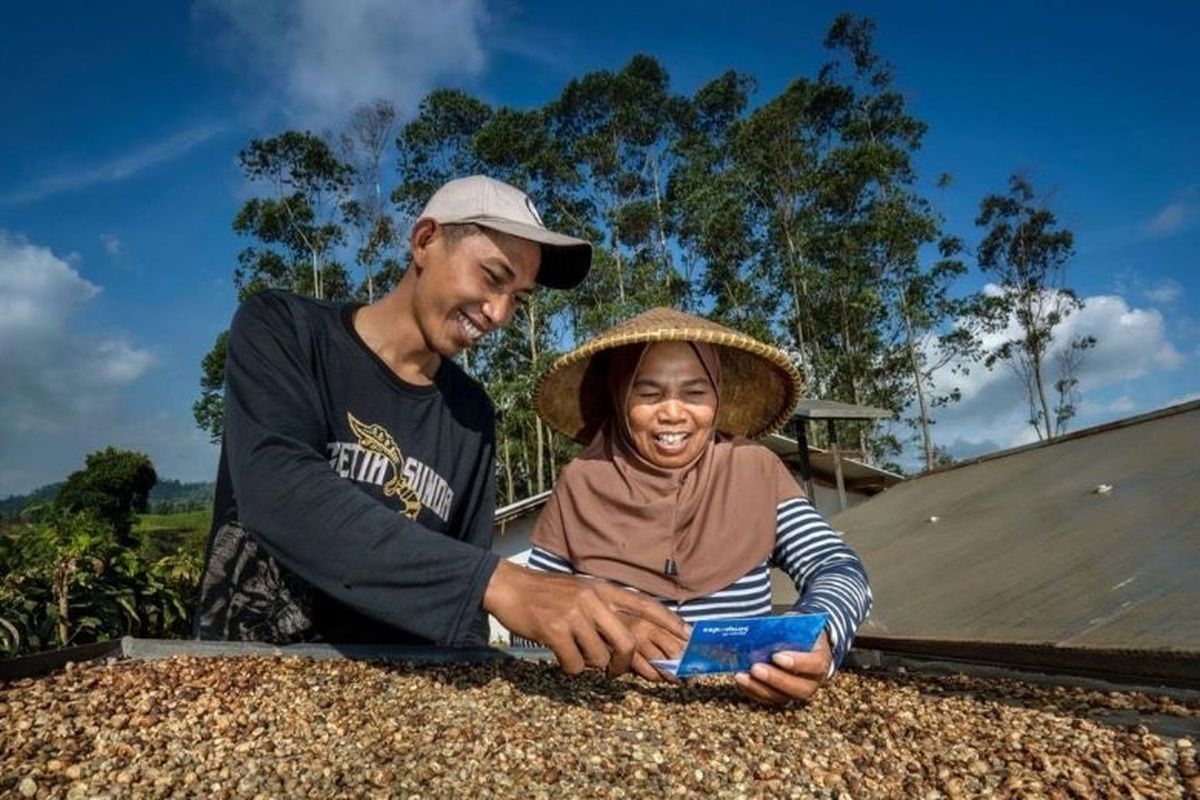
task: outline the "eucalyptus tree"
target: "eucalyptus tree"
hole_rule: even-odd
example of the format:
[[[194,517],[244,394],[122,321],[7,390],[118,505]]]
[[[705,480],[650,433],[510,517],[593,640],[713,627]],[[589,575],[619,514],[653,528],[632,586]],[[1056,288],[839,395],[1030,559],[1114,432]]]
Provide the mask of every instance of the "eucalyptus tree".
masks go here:
[[[950,292],[966,269],[959,257],[962,241],[944,234],[940,217],[919,190],[912,159],[928,127],[909,112],[904,96],[895,88],[891,66],[873,51],[873,22],[842,13],[832,25],[824,43],[843,57],[823,67],[820,80],[844,84],[853,94],[833,161],[844,165],[836,172],[844,181],[843,191],[859,204],[855,222],[862,230],[855,244],[862,250],[865,269],[852,281],[839,281],[837,285],[862,287],[878,304],[869,304],[870,318],[856,321],[878,335],[873,348],[852,362],[851,394],[857,403],[863,394],[871,395],[873,403],[897,410],[915,404],[917,426],[927,469],[934,466],[936,456],[931,431],[931,407],[956,400],[957,391],[931,397],[934,374],[952,363],[963,364],[973,340],[958,331],[947,332],[964,307]],[[938,179],[939,188],[948,184],[949,175]],[[859,430],[865,444],[867,430]]]
[[[1066,268],[1075,251],[1073,232],[1060,226],[1055,215],[1037,196],[1029,178],[1016,173],[1010,177],[1008,194],[989,194],[982,199],[976,225],[987,230],[977,249],[978,266],[994,283],[996,290],[976,294],[972,319],[996,341],[987,346],[983,363],[989,368],[1004,362],[1022,382],[1029,409],[1029,420],[1040,440],[1052,439],[1061,432],[1074,413],[1078,371],[1084,352],[1096,344],[1095,336],[1085,335],[1060,345],[1059,376],[1053,387],[1060,393],[1059,406],[1052,412],[1047,391],[1051,356],[1056,331],[1070,314],[1084,306],[1082,301],[1066,282]]]
[[[415,117],[402,127],[396,139],[396,165],[398,180],[391,197],[402,218],[402,228],[407,229],[416,218],[426,201],[442,185],[452,179],[481,172],[483,166],[473,146],[474,138],[494,113],[487,103],[460,90],[438,89],[429,93],[420,104]]]
[[[833,233],[822,208],[825,176],[824,165],[835,139],[837,126],[847,102],[845,89],[797,77],[780,95],[762,104],[737,125],[730,144],[734,176],[741,187],[740,194],[746,204],[747,232],[755,247],[756,273],[776,302],[775,317],[781,321],[785,340],[793,347],[806,383],[817,396],[828,396],[831,388],[827,374],[821,368],[822,352],[827,343],[823,331],[832,283],[824,274],[829,262],[821,257],[821,249]]]
[[[687,300],[691,311],[707,310],[713,319],[762,338],[773,338],[770,323],[774,293],[767,291],[761,264],[762,241],[755,236],[761,231],[754,225],[749,185],[733,155],[733,141],[756,84],[752,77],[730,70],[701,86],[685,105],[680,120],[680,134],[674,146],[678,159],[670,176],[667,193],[680,247],[683,277],[690,290]]]
[[[618,72],[598,71],[570,81],[548,110],[551,135],[562,143],[566,157],[576,165],[581,179],[578,190],[593,212],[593,223],[605,254],[598,258],[583,292],[575,298],[580,302],[580,334],[592,333],[666,299],[681,296],[684,288],[675,270],[668,240],[670,216],[664,200],[674,122],[681,103],[669,90],[669,76],[658,60],[639,54]]]
[[[267,189],[265,196],[252,197],[241,206],[233,221],[233,231],[252,241],[239,252],[233,280],[240,300],[266,288],[278,288],[331,300],[348,299],[352,293],[351,277],[337,257],[346,240],[342,222],[354,175],[352,167],[340,161],[326,141],[308,132],[289,131],[268,139],[255,139],[239,153],[238,164],[251,185]],[[227,333],[222,331],[202,361],[201,396],[193,406],[193,413],[199,427],[208,432],[213,442],[221,440],[223,415],[224,355]]]
[[[337,299],[350,294],[350,279],[343,266],[332,259],[337,247],[345,243],[345,232],[340,222],[352,181],[352,168],[340,161],[326,141],[308,132],[289,131],[272,138],[254,141],[239,154],[239,165],[250,182],[269,187],[270,195],[248,199],[234,219],[234,232],[257,240],[239,253],[235,282],[242,298],[264,288],[284,288],[322,299]]]
[[[341,156],[353,168],[352,198],[343,204],[343,212],[347,223],[356,234],[355,258],[363,272],[363,283],[360,293],[368,303],[388,291],[401,270],[399,256],[403,240],[403,231],[396,223],[389,209],[390,191],[385,192],[391,149],[398,121],[396,109],[390,101],[380,100],[355,108],[338,139]]]

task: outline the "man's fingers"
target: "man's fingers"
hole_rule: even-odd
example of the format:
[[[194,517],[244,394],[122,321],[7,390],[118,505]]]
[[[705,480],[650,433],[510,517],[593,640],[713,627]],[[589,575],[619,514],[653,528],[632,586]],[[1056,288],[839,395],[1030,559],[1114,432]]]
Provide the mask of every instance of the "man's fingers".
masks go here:
[[[611,585],[603,585],[599,588],[604,592],[604,598],[608,601],[619,611],[641,617],[678,636],[686,638],[688,631],[687,624],[679,617],[651,598]]]
[[[601,632],[608,642],[611,652],[606,671],[610,677],[616,677],[629,671],[633,659],[636,654],[636,640],[626,626],[614,615],[609,612],[606,618],[601,620]]]
[[[557,637],[544,643],[553,651],[562,671],[567,674],[574,675],[582,673],[586,667],[585,658],[576,645],[573,637]]]

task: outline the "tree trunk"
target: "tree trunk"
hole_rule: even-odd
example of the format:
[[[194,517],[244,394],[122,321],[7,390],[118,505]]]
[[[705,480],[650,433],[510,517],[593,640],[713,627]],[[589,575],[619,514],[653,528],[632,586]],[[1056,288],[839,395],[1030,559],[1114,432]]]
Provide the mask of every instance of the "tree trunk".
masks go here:
[[[905,327],[906,339],[906,348],[913,373],[919,409],[919,421],[926,466],[926,470],[933,470],[935,459],[929,424],[928,411],[923,386],[923,376],[913,336],[911,320],[902,294],[900,303],[901,315]]]
[[[845,361],[847,365],[847,371],[846,378],[849,385],[853,405],[862,405],[859,382],[853,371],[854,365],[854,352],[851,329],[844,289],[840,293],[841,323]],[[868,452],[867,428],[866,424],[857,426],[858,449],[864,461],[869,461]]]
[[[1035,353],[1030,355],[1033,368],[1033,378],[1040,404],[1042,408],[1043,418],[1046,430],[1046,440],[1048,441],[1054,438],[1049,407],[1045,392],[1041,359],[1039,354]]]
[[[545,484],[544,469],[545,465],[544,452],[545,447],[543,425],[541,419],[535,415],[536,463],[536,485],[538,494],[544,491]],[[537,322],[536,302],[532,297],[526,307],[527,312],[526,316],[531,368],[536,369],[538,355],[536,331]]]
[[[318,264],[318,257],[315,249],[310,249],[311,254],[315,297],[317,300],[323,299],[323,295]]]
[[[666,222],[666,217],[663,207],[660,186],[660,179],[657,160],[652,153],[648,158],[652,173],[652,179],[654,191],[656,212],[658,221],[659,245],[661,250],[666,276],[672,276],[672,264],[665,234]]]
[[[507,432],[504,436],[503,457],[503,462],[506,481],[506,505],[515,502],[514,491],[514,483],[510,452],[511,439]]]
[[[806,288],[802,282],[798,282],[797,274],[798,270],[796,248],[787,222],[786,215],[781,215],[785,241],[787,248],[788,270],[796,316],[795,328],[797,340],[797,348],[800,355],[800,371],[805,383],[811,386],[815,380],[808,367],[808,362],[805,344],[805,331],[803,319],[804,305],[806,298]]]
[[[69,644],[70,636],[69,609],[69,582],[76,569],[76,562],[74,558],[69,558],[59,563],[55,571],[53,586],[53,591],[56,603],[57,613],[56,626],[59,642],[64,647]]]

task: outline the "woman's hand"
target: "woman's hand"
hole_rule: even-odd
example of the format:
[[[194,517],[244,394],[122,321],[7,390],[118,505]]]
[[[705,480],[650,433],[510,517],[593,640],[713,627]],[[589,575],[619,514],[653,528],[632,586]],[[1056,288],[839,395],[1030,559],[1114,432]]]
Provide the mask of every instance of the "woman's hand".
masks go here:
[[[687,641],[687,631],[672,631],[641,617],[630,616],[624,613],[618,613],[619,618],[625,623],[634,637],[636,643],[631,663],[631,670],[648,681],[658,681],[670,679],[651,664],[650,660],[667,659],[676,659],[681,656]]]
[[[738,673],[734,679],[742,692],[756,701],[770,706],[785,706],[795,700],[807,701],[812,697],[828,677],[832,663],[833,655],[827,632],[823,632],[811,652],[782,651],[773,655],[771,664],[755,664],[748,673]]]

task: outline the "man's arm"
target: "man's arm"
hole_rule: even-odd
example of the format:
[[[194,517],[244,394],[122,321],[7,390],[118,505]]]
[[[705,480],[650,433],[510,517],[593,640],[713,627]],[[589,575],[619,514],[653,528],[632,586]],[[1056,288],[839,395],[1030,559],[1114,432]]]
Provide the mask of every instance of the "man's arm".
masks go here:
[[[522,637],[543,643],[554,652],[563,670],[574,675],[589,667],[605,668],[611,676],[627,672],[635,661],[637,640],[631,629],[640,620],[685,640],[689,630],[684,622],[652,598],[600,580],[534,571],[502,560],[492,575],[483,600],[484,608],[494,615],[512,632]],[[648,664],[641,664],[645,669],[652,671]]]
[[[270,293],[248,299],[235,316],[229,339],[227,360],[225,447],[240,523],[280,564],[317,589],[385,623],[444,646],[469,643],[484,591],[499,558],[483,548],[427,529],[387,508],[333,472],[323,451],[327,436],[319,389],[285,300]]]

